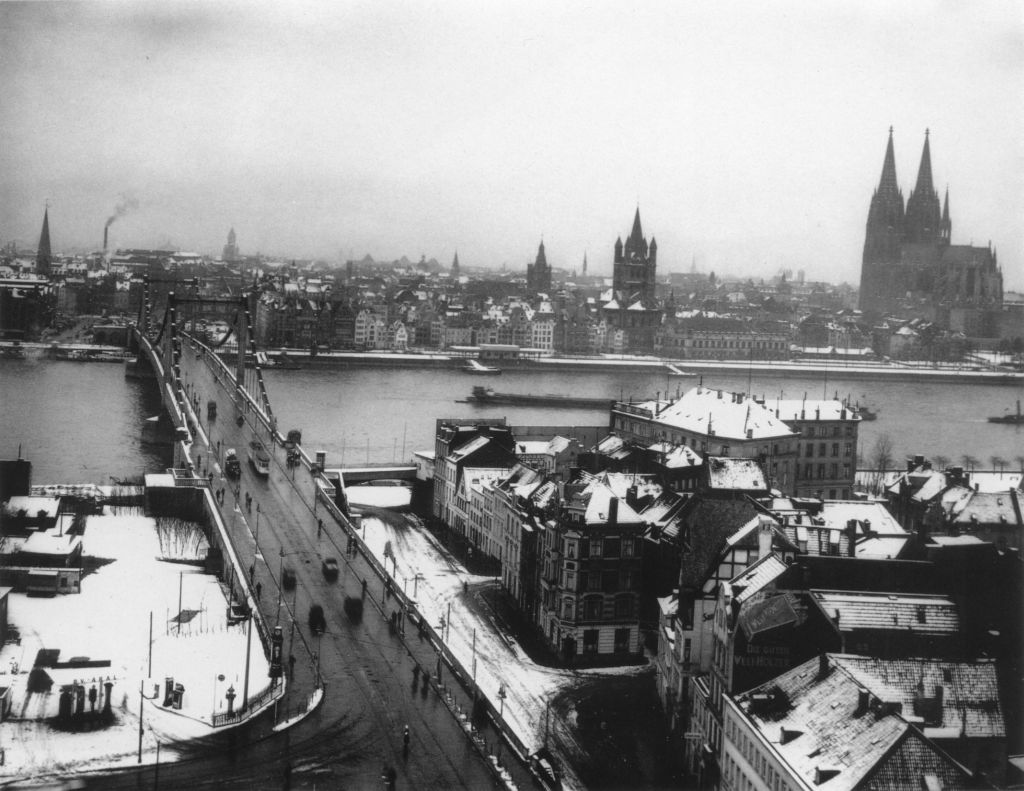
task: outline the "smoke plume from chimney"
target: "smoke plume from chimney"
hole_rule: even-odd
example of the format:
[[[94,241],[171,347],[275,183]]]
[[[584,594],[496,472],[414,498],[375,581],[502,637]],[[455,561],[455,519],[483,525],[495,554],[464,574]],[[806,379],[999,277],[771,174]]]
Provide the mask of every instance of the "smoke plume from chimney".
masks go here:
[[[130,211],[138,208],[139,204],[138,200],[128,195],[122,194],[114,210],[114,212],[107,220],[105,226],[105,230],[111,226],[116,220],[122,217]]]

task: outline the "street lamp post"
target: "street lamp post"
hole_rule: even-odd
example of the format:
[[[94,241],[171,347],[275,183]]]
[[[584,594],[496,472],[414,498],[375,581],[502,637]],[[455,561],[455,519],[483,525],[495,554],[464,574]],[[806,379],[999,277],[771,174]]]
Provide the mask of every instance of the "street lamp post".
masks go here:
[[[215,677],[213,687],[213,712],[211,716],[211,724],[216,713],[217,699],[217,686],[220,681],[226,680],[224,674],[219,674]]]
[[[257,515],[256,522],[255,534],[254,539],[258,551],[259,524],[260,520],[261,508],[258,502],[256,512]]]
[[[149,697],[144,695],[144,680],[140,678],[140,689],[139,694],[140,698],[139,717],[138,752],[137,762],[141,764],[142,758],[143,724],[143,711],[144,701],[156,699],[159,695],[159,685],[155,687],[153,696]]]

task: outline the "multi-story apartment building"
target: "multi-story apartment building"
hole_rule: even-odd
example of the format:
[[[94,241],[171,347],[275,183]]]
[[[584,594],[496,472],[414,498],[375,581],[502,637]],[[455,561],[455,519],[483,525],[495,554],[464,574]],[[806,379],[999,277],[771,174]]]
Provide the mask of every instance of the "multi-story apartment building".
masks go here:
[[[615,402],[611,415],[611,429],[620,437],[641,444],[649,445],[658,442],[687,446],[705,456],[756,458],[770,473],[774,485],[784,488],[791,484],[797,451],[798,434],[762,403],[745,394],[716,390],[698,386],[674,399],[662,399],[635,403]]]
[[[515,463],[512,434],[505,424],[504,418],[494,419],[438,419],[435,433],[434,482],[432,515],[451,527],[459,515],[465,525],[467,506],[457,502],[462,482],[463,474],[467,467],[511,468]]]
[[[790,355],[791,331],[788,323],[773,321],[746,321],[736,318],[700,315],[691,317],[668,320],[659,328],[656,337],[655,353],[670,357],[693,359],[730,359],[753,360],[788,359]]]
[[[549,646],[566,662],[600,663],[628,660],[641,651],[639,614],[644,521],[626,502],[620,500],[600,477],[586,476],[566,486],[561,513],[558,518],[545,524],[538,551],[541,563],[538,624]]]
[[[744,457],[758,460],[766,471],[773,486],[796,496],[849,499],[853,488],[860,416],[839,400],[759,400],[745,394],[714,390],[698,386],[676,398],[635,403],[617,402],[612,409],[611,428],[619,437],[648,446],[657,442],[688,446],[703,455]]]
[[[791,481],[785,490],[799,497],[814,497],[830,499],[850,499],[855,478],[860,416],[840,400],[768,400],[765,404],[799,436],[798,453]]]

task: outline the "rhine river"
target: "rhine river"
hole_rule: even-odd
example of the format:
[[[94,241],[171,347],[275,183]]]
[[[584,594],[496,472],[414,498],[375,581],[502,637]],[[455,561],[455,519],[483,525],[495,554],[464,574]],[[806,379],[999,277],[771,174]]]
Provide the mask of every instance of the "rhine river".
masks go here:
[[[306,451],[326,450],[329,465],[347,466],[408,461],[414,450],[432,449],[436,418],[506,417],[511,425],[608,426],[607,410],[488,406],[461,403],[477,384],[504,392],[567,394],[639,399],[695,386],[698,378],[617,372],[507,371],[498,376],[476,376],[453,370],[357,368],[267,371],[268,392],[281,429],[301,428]],[[161,408],[154,383],[126,378],[117,364],[3,359],[0,363],[0,458],[15,458],[20,443],[24,457],[33,461],[33,483],[110,483],[110,479],[163,470],[170,462],[170,448],[143,443],[142,422]],[[860,452],[867,458],[878,435],[889,434],[897,461],[915,453],[946,456],[955,462],[970,454],[986,469],[994,456],[1017,468],[1024,451],[1024,428],[987,423],[986,416],[1003,414],[1024,396],[1019,386],[848,381],[829,376],[827,395],[848,396],[879,411],[878,420],[860,425]],[[769,398],[821,398],[826,384],[820,380],[753,378],[748,389],[747,375],[708,375],[703,378],[705,386],[762,394]]]

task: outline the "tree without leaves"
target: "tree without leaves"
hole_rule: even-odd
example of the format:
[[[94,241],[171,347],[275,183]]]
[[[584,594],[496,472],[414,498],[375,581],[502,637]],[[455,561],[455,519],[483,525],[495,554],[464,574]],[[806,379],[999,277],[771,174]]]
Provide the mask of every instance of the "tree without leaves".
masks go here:
[[[891,437],[888,433],[883,433],[877,437],[873,446],[869,460],[869,466],[873,471],[871,492],[878,495],[882,489],[882,484],[885,478],[885,472],[891,468],[893,461],[893,443]]]
[[[948,456],[942,455],[935,455],[933,458],[933,468],[941,471],[947,469],[951,460]]]

